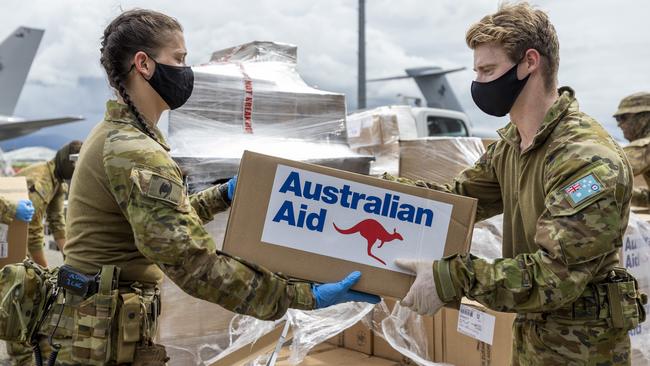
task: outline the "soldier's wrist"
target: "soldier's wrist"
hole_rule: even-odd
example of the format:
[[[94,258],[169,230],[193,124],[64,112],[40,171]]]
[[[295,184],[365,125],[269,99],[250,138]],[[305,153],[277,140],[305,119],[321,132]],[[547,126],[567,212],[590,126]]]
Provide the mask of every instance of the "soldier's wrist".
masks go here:
[[[220,196],[223,201],[229,206],[230,206],[232,202],[231,201],[228,197],[228,184],[226,183],[219,185],[218,190]]]
[[[453,281],[451,273],[452,257],[448,257],[433,262],[433,268],[434,280],[438,296],[443,303],[448,303],[460,300],[462,296],[457,289]]]
[[[307,282],[297,282],[291,281],[288,286],[293,286],[293,295],[292,300],[289,306],[290,308],[302,310],[313,310],[316,306],[316,302],[311,288],[312,284]]]

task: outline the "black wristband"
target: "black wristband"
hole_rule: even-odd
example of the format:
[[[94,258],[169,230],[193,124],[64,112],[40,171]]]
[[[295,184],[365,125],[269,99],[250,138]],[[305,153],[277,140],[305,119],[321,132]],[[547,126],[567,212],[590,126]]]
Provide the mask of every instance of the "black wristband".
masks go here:
[[[228,183],[223,183],[225,184],[221,184],[218,189],[220,193],[222,198],[226,203],[230,205],[231,203],[231,201],[228,196]]]

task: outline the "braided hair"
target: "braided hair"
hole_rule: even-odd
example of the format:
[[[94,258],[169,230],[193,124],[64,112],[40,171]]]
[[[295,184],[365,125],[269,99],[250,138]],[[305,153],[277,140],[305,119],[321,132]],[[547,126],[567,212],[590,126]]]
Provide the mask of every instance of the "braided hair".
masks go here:
[[[100,61],[107,74],[110,85],[117,91],[135,117],[142,131],[156,140],[156,136],[134,104],[126,89],[126,79],[133,67],[131,60],[137,52],[142,51],[151,57],[157,56],[158,52],[164,45],[170,34],[176,31],[182,32],[182,28],[176,19],[155,11],[142,9],[134,9],[122,13],[117,17],[105,28],[101,42]]]

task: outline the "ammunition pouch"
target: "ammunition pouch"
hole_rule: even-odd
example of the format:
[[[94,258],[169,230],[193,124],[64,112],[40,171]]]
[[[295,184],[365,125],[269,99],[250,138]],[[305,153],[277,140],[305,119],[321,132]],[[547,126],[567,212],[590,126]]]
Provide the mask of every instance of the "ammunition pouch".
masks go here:
[[[647,295],[639,291],[637,280],[623,268],[616,267],[610,274],[606,281],[598,284],[589,284],[583,293],[569,306],[542,314],[548,317],[571,320],[606,320],[611,327],[628,330],[635,328],[646,319],[646,315],[644,306],[647,302]]]
[[[146,364],[151,366],[159,364],[154,360],[164,360],[160,365],[164,365],[167,360],[166,352],[163,346],[153,344],[153,338],[157,332],[158,319],[161,309],[160,293],[158,288],[144,287],[136,282],[127,288],[120,291],[120,298],[117,325],[119,330],[116,341],[116,352],[115,356],[117,364],[126,363],[131,363],[135,365],[137,360],[150,360]]]
[[[36,333],[41,321],[51,304],[56,287],[56,270],[48,270],[28,259],[21,263],[6,265],[0,272],[0,339],[13,342],[28,343]]]

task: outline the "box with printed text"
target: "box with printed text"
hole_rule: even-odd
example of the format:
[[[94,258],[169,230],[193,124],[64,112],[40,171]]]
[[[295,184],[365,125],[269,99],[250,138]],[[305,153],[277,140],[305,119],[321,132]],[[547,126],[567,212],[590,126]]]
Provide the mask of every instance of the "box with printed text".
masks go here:
[[[370,293],[402,299],[409,289],[414,276],[394,265],[396,258],[415,258],[433,261],[444,256],[469,251],[477,200],[328,168],[245,151],[241,162],[238,185],[233,203],[224,241],[223,251],[274,271],[283,273],[291,277],[320,282],[337,281],[353,270],[360,270],[364,275],[354,289]]]

